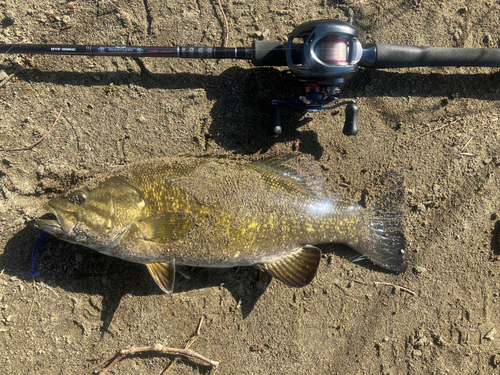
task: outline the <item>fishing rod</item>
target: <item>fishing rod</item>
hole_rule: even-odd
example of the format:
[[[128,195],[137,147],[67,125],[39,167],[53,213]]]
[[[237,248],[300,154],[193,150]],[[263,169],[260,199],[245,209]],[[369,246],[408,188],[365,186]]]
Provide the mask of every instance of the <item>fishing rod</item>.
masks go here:
[[[289,34],[287,42],[254,40],[251,48],[196,47],[192,46],[182,47],[78,45],[6,44],[0,46],[0,53],[19,54],[85,55],[94,56],[149,57],[159,57],[217,59],[241,59],[250,60],[254,66],[288,66],[293,75],[304,85],[304,95],[297,98],[288,98],[284,100],[273,100],[271,104],[271,115],[270,134],[281,135],[280,104],[294,109],[314,112],[346,106],[343,133],[347,135],[356,135],[358,131],[357,117],[359,109],[355,100],[339,102],[338,94],[345,82],[357,73],[358,67],[371,68],[434,67],[450,66],[500,67],[500,49],[423,47],[382,43],[374,43],[363,46],[359,40],[357,31],[351,24],[336,20],[316,20],[299,25]]]

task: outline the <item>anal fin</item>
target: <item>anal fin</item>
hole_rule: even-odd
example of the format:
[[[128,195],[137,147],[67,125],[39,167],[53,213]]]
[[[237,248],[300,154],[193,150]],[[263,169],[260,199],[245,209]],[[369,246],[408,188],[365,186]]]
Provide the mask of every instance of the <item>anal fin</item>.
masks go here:
[[[317,247],[311,246],[306,246],[299,249],[299,250],[276,262],[272,263],[256,264],[257,268],[265,271],[285,284],[292,287],[302,287],[309,284],[315,277],[321,257],[321,251]]]
[[[150,263],[146,265],[153,279],[156,283],[164,292],[169,294],[173,292],[174,283],[175,279],[175,261],[165,262]]]
[[[188,267],[180,265],[176,265],[176,272],[180,273],[185,279],[191,279],[191,275],[188,269]]]

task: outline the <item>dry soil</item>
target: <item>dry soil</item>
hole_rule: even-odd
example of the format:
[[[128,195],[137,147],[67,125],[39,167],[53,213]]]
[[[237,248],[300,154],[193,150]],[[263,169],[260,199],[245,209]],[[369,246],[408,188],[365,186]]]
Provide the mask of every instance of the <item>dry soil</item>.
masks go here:
[[[52,133],[33,149],[0,153],[0,367],[5,374],[81,374],[103,358],[124,347],[160,344],[182,348],[203,315],[205,322],[193,349],[221,363],[217,374],[495,374],[500,368],[500,310],[499,251],[496,238],[500,213],[499,102],[500,72],[494,68],[423,68],[388,70],[364,69],[343,88],[342,97],[356,99],[360,108],[358,136],[342,136],[343,110],[312,113],[282,110],[284,133],[276,138],[266,135],[269,101],[301,94],[301,86],[285,68],[255,68],[248,61],[111,58],[1,55],[0,80],[22,67],[10,81],[0,88],[0,149],[28,146],[48,131],[59,111],[63,112]],[[178,282],[174,295],[163,295],[142,266],[107,257],[87,249],[48,238],[35,264],[42,273],[35,280],[29,275],[30,257],[38,233],[33,220],[44,214],[43,202],[97,173],[142,160],[191,153],[248,155],[293,152],[311,154],[322,165],[328,190],[350,201],[369,199],[379,178],[388,171],[402,169],[407,189],[404,221],[409,269],[403,274],[388,273],[367,261],[353,262],[357,255],[346,247],[334,244],[321,247],[325,254],[315,281],[303,289],[292,289],[252,268],[194,270],[192,279]],[[500,38],[500,5],[498,1],[406,0],[221,1],[228,25],[216,0],[91,0],[71,2],[51,0],[1,0],[0,14],[7,14],[0,28],[0,42],[130,45],[204,45],[249,47],[254,39],[284,40],[294,27],[309,20],[330,18],[353,22],[362,41],[450,47],[499,48]],[[124,360],[113,369],[115,374],[160,374],[172,357],[148,355]],[[169,374],[208,374],[211,370],[198,361],[181,360]],[[112,93],[103,88],[113,83],[118,89]]]

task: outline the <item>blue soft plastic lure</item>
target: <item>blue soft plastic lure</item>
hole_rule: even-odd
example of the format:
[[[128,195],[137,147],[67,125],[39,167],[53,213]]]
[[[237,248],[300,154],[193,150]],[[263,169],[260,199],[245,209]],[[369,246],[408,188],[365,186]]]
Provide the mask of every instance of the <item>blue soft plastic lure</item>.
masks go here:
[[[47,235],[47,233],[43,231],[40,231],[40,233],[36,241],[34,249],[32,254],[31,263],[29,274],[34,277],[36,277],[40,275],[40,271],[35,269],[35,264],[36,256],[44,241]]]

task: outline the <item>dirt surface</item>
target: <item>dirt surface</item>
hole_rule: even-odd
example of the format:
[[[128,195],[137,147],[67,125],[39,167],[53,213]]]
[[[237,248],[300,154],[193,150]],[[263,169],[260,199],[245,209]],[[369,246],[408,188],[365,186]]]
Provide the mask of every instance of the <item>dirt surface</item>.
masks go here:
[[[311,114],[283,109],[283,134],[276,139],[266,134],[269,101],[301,94],[301,86],[285,68],[254,68],[248,61],[109,58],[50,56],[1,56],[1,79],[15,71],[17,63],[25,69],[0,88],[0,149],[29,146],[47,132],[61,109],[61,116],[52,133],[31,150],[0,153],[0,367],[5,374],[81,374],[102,359],[127,346],[164,345],[182,348],[203,315],[205,321],[193,349],[221,363],[217,374],[497,374],[500,367],[500,307],[499,254],[496,237],[500,213],[499,92],[500,75],[497,68],[425,68],[390,70],[363,70],[344,87],[341,96],[358,100],[360,133],[354,137],[342,136],[343,110]],[[348,200],[357,201],[371,196],[380,175],[403,168],[407,191],[404,220],[409,270],[397,276],[367,262],[352,262],[357,255],[344,245],[320,246],[325,254],[316,278],[308,287],[293,290],[253,268],[227,269],[194,269],[192,280],[178,280],[174,295],[163,295],[142,266],[112,258],[48,237],[36,262],[41,275],[34,280],[29,274],[30,258],[38,233],[33,220],[44,214],[43,203],[94,174],[148,158],[198,153],[247,155],[292,152],[312,154],[323,167],[327,189]],[[366,0],[322,1],[221,1],[227,19],[228,35],[218,1],[106,0],[77,1],[73,13],[65,1],[1,0],[0,13],[12,13],[1,22],[1,43],[61,43],[125,45],[221,45],[249,47],[254,39],[283,40],[294,27],[309,20],[327,18],[351,21],[359,29],[361,41],[452,47],[498,48],[500,40],[500,5],[498,1]],[[172,358],[150,355],[125,360],[112,369],[114,374],[160,374]],[[207,374],[211,370],[200,362],[181,360],[168,374]],[[108,94],[103,88],[113,83],[117,90]]]

